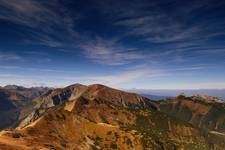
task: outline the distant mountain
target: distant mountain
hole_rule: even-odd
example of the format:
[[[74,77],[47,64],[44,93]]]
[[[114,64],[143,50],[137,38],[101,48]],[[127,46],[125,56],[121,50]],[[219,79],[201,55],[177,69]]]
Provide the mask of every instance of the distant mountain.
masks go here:
[[[9,86],[1,87],[0,90],[0,129],[2,129],[14,127],[18,124],[20,120],[24,119],[27,115],[33,111],[35,104],[36,103],[32,101],[32,99],[41,95],[45,93],[50,89],[46,88],[25,88],[20,86],[12,85],[7,85]]]
[[[7,85],[3,87],[4,89],[17,90],[25,90],[26,88],[22,86],[12,85]]]
[[[37,97],[45,93],[52,88],[44,87],[36,87],[26,88],[22,86],[12,85],[7,85],[2,88],[5,89],[15,92],[16,92],[21,94],[29,99],[32,99]]]
[[[59,150],[80,149],[90,149],[97,150],[101,149],[142,150],[152,149],[171,150],[215,150],[224,149],[225,145],[225,134],[217,132],[209,132],[208,130],[200,129],[183,120],[178,119],[165,113],[160,111],[161,103],[149,99],[134,93],[125,92],[102,85],[97,84],[88,86],[77,84],[60,89],[54,89],[39,97],[34,100],[36,103],[35,110],[21,122],[17,129],[8,131],[2,131],[0,134],[0,149],[14,150],[43,149],[55,149]]]
[[[224,100],[225,100],[225,89],[192,89],[179,89],[175,90],[163,89],[159,90],[155,89],[133,89],[128,91],[134,92],[139,94],[152,95],[171,97],[175,97],[181,93],[185,93],[187,96],[198,95],[208,95],[218,97]]]
[[[142,95],[144,97],[154,100],[161,100],[171,98],[168,96],[161,96],[155,95],[143,94],[139,94]]]
[[[171,115],[188,122],[197,127],[200,128],[206,129],[212,131],[216,131],[225,134],[225,102],[215,97],[207,96],[202,96],[198,95],[189,97],[182,95],[178,96],[178,97],[167,100],[158,101],[159,106],[160,110]]]

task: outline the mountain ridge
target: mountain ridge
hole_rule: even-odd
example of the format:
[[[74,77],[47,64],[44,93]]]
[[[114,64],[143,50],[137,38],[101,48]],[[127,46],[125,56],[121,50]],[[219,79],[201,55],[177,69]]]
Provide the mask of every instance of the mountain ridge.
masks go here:
[[[159,105],[160,110],[171,115],[188,122],[192,124],[197,127],[202,128],[209,130],[225,133],[225,119],[224,115],[225,111],[225,102],[215,97],[207,96],[200,96],[198,95],[189,97],[182,95],[178,96],[178,97],[166,100],[162,100],[157,102]]]
[[[78,150],[87,149],[95,150],[100,149],[131,149],[136,150],[155,149],[194,150],[222,150],[225,145],[225,136],[219,132],[210,132],[198,128],[187,122],[160,111],[159,102],[153,101],[137,94],[114,89],[103,85],[97,84],[87,86],[78,84],[76,84],[63,88],[53,89],[33,100],[37,103],[34,111],[16,129],[0,132],[0,147],[9,150],[26,150],[34,148],[39,149],[47,149],[67,150],[74,149]]]

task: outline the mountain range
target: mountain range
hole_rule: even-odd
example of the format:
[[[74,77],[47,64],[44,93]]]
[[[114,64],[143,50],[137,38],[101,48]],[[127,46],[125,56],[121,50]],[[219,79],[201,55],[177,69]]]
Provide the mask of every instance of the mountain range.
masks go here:
[[[0,104],[1,112],[7,113],[2,119],[12,116],[12,122],[17,122],[10,125],[11,129],[6,129],[2,126],[3,129],[0,133],[0,149],[9,150],[29,150],[34,149],[53,150],[98,150],[102,149],[107,150],[115,149],[124,150],[223,150],[225,146],[225,119],[224,115],[225,109],[225,103],[216,97],[198,95],[194,96],[189,96],[181,95],[163,100],[155,101],[140,95],[111,88],[104,85],[96,84],[87,86],[79,84],[75,84],[67,87],[55,89],[39,88],[35,92],[40,94],[33,97],[27,97],[27,95],[12,89],[2,88],[1,93]],[[25,101],[24,107],[18,105]],[[4,124],[5,128],[8,125]]]
[[[35,103],[31,100],[43,94],[49,90],[49,88],[43,87],[39,87],[27,88],[20,86],[12,85],[8,85],[4,87],[0,87],[0,120],[4,120],[0,122],[0,129],[8,128],[16,126],[20,120],[24,119],[24,117],[28,114],[33,111],[33,106],[35,106]]]
[[[185,93],[187,96],[198,95],[208,95],[218,97],[225,100],[225,89],[131,89],[127,91],[138,93],[142,95],[153,95],[153,97],[154,99],[156,95],[156,100],[158,100],[158,97],[175,97],[181,93]]]

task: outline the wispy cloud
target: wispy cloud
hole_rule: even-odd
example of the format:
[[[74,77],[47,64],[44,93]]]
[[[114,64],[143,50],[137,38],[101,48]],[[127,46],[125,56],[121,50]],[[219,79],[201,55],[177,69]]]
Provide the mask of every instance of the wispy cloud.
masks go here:
[[[148,79],[149,78],[158,77],[162,75],[164,75],[160,70],[156,70],[147,68],[142,68],[138,69],[132,70],[127,70],[123,72],[122,72],[112,75],[98,76],[94,76],[90,78],[94,80],[97,82],[104,83],[102,84],[117,85],[123,83],[129,83],[133,82],[142,78]]]
[[[100,7],[103,8],[103,12],[109,16],[114,24],[114,25],[124,27],[127,35],[132,35],[140,37],[146,41],[152,43],[159,43],[182,42],[188,43],[193,42],[197,40],[207,40],[218,35],[225,34],[214,30],[212,30],[213,25],[217,24],[217,27],[224,27],[225,22],[221,22],[218,25],[218,20],[211,18],[207,19],[208,22],[201,22],[193,23],[190,21],[194,18],[198,17],[198,10],[200,9],[205,13],[212,8],[216,8],[218,5],[222,5],[221,3],[213,6],[208,6],[210,5],[209,1],[199,2],[198,1],[194,2],[165,1],[133,1],[131,4],[130,1],[125,1],[117,3],[109,0],[103,2],[99,2]],[[169,11],[166,9],[176,9],[175,11],[173,10]]]
[[[23,56],[30,60],[32,58],[32,63],[39,62],[31,67],[40,65],[40,68],[31,68],[12,66],[0,66],[2,70],[11,70],[17,73],[31,74],[29,84],[41,81],[46,81],[45,76],[49,79],[52,86],[56,80],[63,84],[70,84],[76,82],[95,83],[97,82],[105,84],[115,85],[134,82],[143,79],[162,76],[173,76],[180,73],[193,75],[193,73],[202,71],[210,68],[209,64],[217,63],[224,60],[225,55],[223,38],[213,40],[216,37],[225,35],[225,21],[218,21],[217,15],[211,15],[210,10],[218,6],[225,6],[217,3],[213,6],[209,6],[209,0],[202,2],[166,1],[130,0],[116,0],[92,1],[93,5],[97,4],[96,16],[91,13],[94,11],[87,11],[84,19],[80,17],[83,10],[77,13],[76,10],[72,10],[64,2],[57,0],[46,1],[36,0],[0,0],[0,20],[8,21],[17,25],[18,29],[22,26],[21,33],[24,37],[26,44],[36,44],[41,47],[44,45],[52,48],[41,49],[41,52],[35,50],[23,53],[0,53],[0,61],[10,60],[27,60]],[[100,64],[91,75],[80,74],[75,71],[63,69],[46,69],[50,66],[41,66],[40,63],[44,63],[48,62],[53,66],[53,62],[58,66],[66,65],[69,66],[82,64],[90,61],[96,63],[90,65]],[[72,54],[63,54],[61,58],[66,60],[66,62],[54,60],[55,57],[59,52]],[[26,76],[15,77],[14,81],[19,77],[21,82],[26,79]],[[7,80],[1,79],[1,82],[11,81],[12,75]],[[106,29],[97,29],[106,24]],[[140,65],[144,66],[135,68],[133,65]],[[107,71],[102,70],[102,67],[106,67]],[[86,2],[84,8],[88,9]],[[98,20],[93,20],[96,18],[103,17]],[[157,86],[163,86],[162,82]],[[78,6],[83,5],[78,2]],[[76,59],[78,56],[83,58]],[[112,73],[105,73],[108,71]]]
[[[51,69],[39,68],[34,68],[15,66],[8,66],[2,65],[0,68],[1,71],[0,74],[2,81],[7,82],[8,82],[9,78],[16,81],[20,80],[21,82],[28,79],[33,81],[34,82],[38,83],[40,81],[42,82],[52,80],[50,81],[58,80],[56,81],[60,83],[53,83],[51,85],[56,84],[53,86],[56,86],[60,84],[63,86],[77,82],[88,84],[99,83],[103,84],[116,86],[120,84],[127,83],[131,83],[139,80],[145,78],[145,79],[163,76],[166,74],[161,70],[157,69],[151,69],[147,66],[142,65],[138,66],[135,67],[135,66],[122,70],[109,73],[101,74],[94,72],[85,75],[83,74],[79,74],[81,73],[76,71],[60,70]],[[16,72],[20,72],[16,74],[13,73]],[[26,72],[26,74],[23,73]],[[39,75],[42,74],[41,76]]]
[[[105,39],[99,37],[86,43],[79,46],[84,50],[83,52],[86,57],[100,64],[111,65],[119,65],[128,64],[138,60],[144,59],[145,57],[145,55],[140,52],[139,51],[138,53],[136,48],[131,48],[124,46],[120,44],[116,41],[115,40]]]
[[[158,89],[169,88],[197,88],[195,87],[203,88],[216,87],[217,84],[219,88],[223,86],[223,84],[216,83],[214,84],[200,83],[192,84],[182,83],[178,82],[171,84],[166,83],[162,85],[162,83],[154,84],[149,83],[151,82],[139,82],[145,80],[153,80],[159,78],[168,78],[177,76],[185,74],[185,76],[192,71],[192,73],[187,76],[192,76],[200,71],[205,70],[210,68],[206,65],[181,67],[173,69],[160,69],[150,68],[150,66],[142,65],[138,66],[134,66],[127,69],[122,70],[109,73],[100,74],[93,72],[88,73],[90,74],[80,74],[79,72],[73,71],[60,70],[37,68],[25,68],[17,66],[0,66],[2,73],[0,73],[0,80],[1,84],[19,84],[28,86],[43,85],[43,81],[45,85],[57,87],[63,87],[70,84],[77,83],[90,84],[99,83],[108,85],[116,87],[121,87],[119,86],[124,85],[137,84],[138,82],[139,87],[146,88],[154,88]],[[26,72],[26,74],[15,74],[4,70],[12,70],[20,72]],[[42,74],[41,76],[38,74]]]
[[[30,0],[10,0],[6,1],[4,0],[0,0],[0,19],[6,20],[16,24],[21,25],[27,27],[27,29],[31,34],[29,38],[25,41],[32,43],[41,44],[53,47],[62,46],[65,41],[72,40],[72,38],[76,36],[76,32],[73,30],[74,26],[74,22],[78,18],[78,15],[71,17],[69,13],[64,9],[64,4],[59,4],[57,0],[48,1]],[[63,34],[68,35],[62,38],[62,33]]]
[[[51,30],[53,29],[49,26],[52,25],[61,25],[64,21],[64,19],[59,19],[60,17],[60,9],[57,14],[57,11],[53,9],[50,9],[55,6],[58,2],[54,0],[50,2],[46,2],[34,0],[22,0],[20,1],[16,0],[12,0],[4,1],[6,0],[1,0],[0,3],[1,10],[0,17],[2,19],[10,21],[20,25],[22,25],[33,28],[43,28],[43,30]]]
[[[11,70],[19,70],[24,72],[24,71],[28,74],[33,73],[31,74],[38,73],[55,73],[70,74],[75,74],[79,72],[75,71],[69,71],[63,70],[57,69],[59,70],[53,69],[36,68],[22,67],[21,66],[5,65],[0,65],[1,70],[2,69]],[[49,61],[48,59],[47,61]]]

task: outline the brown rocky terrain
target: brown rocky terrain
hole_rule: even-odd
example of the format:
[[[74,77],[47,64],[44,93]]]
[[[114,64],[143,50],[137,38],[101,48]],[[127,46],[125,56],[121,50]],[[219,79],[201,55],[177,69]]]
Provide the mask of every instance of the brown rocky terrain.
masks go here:
[[[56,150],[96,150],[100,149],[141,150],[184,150],[208,150],[215,149],[222,150],[225,146],[225,142],[224,135],[205,131],[195,127],[188,123],[159,111],[158,106],[150,100],[133,93],[129,93],[114,89],[101,85],[95,85],[85,86],[77,84],[61,89],[55,89],[36,99],[39,102],[36,106],[36,110],[28,117],[24,121],[17,129],[13,130],[2,131],[0,137],[0,149],[9,150],[27,150],[31,149]]]

